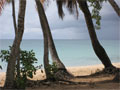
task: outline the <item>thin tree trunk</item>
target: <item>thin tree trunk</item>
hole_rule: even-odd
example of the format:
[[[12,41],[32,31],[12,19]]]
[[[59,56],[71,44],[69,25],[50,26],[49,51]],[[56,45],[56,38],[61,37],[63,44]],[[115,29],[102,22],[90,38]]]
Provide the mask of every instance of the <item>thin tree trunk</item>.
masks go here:
[[[15,2],[16,1],[12,0],[12,11],[13,21],[14,27],[15,35],[16,37],[18,31],[17,28],[16,24],[17,26],[16,21],[15,8]],[[16,59],[17,61],[17,77],[20,77],[20,51],[19,49],[18,54]]]
[[[38,11],[38,13],[41,25],[43,33],[44,39],[44,66],[47,80],[49,77],[49,70],[48,72],[47,67],[49,66],[48,53],[49,55],[48,50],[48,39],[47,32],[46,31],[47,27],[45,23],[46,23],[46,20],[44,15],[44,11],[41,3],[40,0],[35,0],[36,2],[37,7]]]
[[[106,52],[99,42],[97,38],[95,30],[92,19],[91,14],[88,8],[87,2],[86,1],[82,1],[78,0],[79,6],[84,14],[84,15],[88,29],[88,30],[92,44],[94,51],[95,52],[97,56],[101,61],[105,67],[106,68],[110,67],[114,67],[111,62]]]
[[[12,11],[13,21],[15,33],[15,36],[17,34],[17,30],[16,21],[15,9],[15,5],[14,0],[12,0]]]
[[[17,60],[17,73],[16,77],[19,78],[20,78],[20,48],[19,48],[16,60]]]
[[[18,32],[16,36],[15,35],[15,40],[14,40],[11,52],[10,57],[10,59],[8,61],[7,71],[6,76],[5,86],[3,87],[8,88],[13,88],[14,87],[14,83],[15,71],[16,59],[20,46],[20,45],[22,38],[24,30],[24,21],[26,6],[26,0],[20,0],[19,10],[18,21]]]
[[[111,5],[119,17],[120,17],[120,8],[115,1],[116,0],[108,0]]]

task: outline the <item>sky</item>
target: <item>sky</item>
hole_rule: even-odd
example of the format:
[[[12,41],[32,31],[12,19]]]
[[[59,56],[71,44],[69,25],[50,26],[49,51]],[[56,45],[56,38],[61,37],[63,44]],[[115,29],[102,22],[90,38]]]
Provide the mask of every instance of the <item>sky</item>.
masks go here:
[[[72,15],[67,11],[68,10],[64,8],[65,14],[65,16],[63,20],[62,20],[59,18],[56,4],[55,0],[53,1],[51,1],[49,5],[45,10],[45,11],[52,33],[54,39],[89,39],[89,35],[88,32],[84,18],[83,14],[79,9],[79,16],[77,20],[75,15]],[[98,38],[104,40],[108,39],[113,40],[120,40],[120,19],[115,12],[111,6],[108,2],[107,2],[103,4],[103,7],[100,13],[102,17],[101,24],[101,29],[96,31]],[[38,15],[36,11],[36,8],[34,0],[27,0],[27,4],[25,20],[25,31],[23,37],[23,39],[41,39],[43,38],[42,33],[41,26],[40,24]],[[14,31],[12,15],[12,8],[11,4],[5,6],[1,16],[0,17],[0,39],[14,39]],[[16,3],[16,16],[18,16],[18,9],[19,4],[18,0],[16,0],[15,5]],[[117,1],[118,5],[120,5],[120,1],[118,0],[114,0]]]

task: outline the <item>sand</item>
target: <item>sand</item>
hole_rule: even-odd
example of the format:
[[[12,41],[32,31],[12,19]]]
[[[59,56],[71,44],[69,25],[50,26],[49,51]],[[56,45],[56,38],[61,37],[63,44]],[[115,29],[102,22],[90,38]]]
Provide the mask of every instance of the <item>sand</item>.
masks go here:
[[[41,86],[41,89],[39,88],[33,88],[37,90],[39,90],[37,89],[42,90],[42,89],[45,90],[43,89],[48,90],[52,90],[53,87],[55,88],[53,90],[59,90],[63,89],[64,90],[69,90],[67,89],[72,90],[79,90],[79,88],[84,89],[88,89],[88,88],[92,90],[92,87],[95,86],[94,89],[102,89],[100,88],[105,89],[103,88],[112,89],[117,89],[115,90],[119,89],[119,83],[114,83],[110,82],[109,84],[107,83],[103,83],[105,84],[101,83],[95,85],[97,86],[93,85],[86,86],[84,85],[70,85],[68,86],[64,85],[60,86],[62,85],[57,86],[59,85],[53,86],[48,87],[44,86]],[[90,75],[94,73],[103,69],[104,68],[102,64],[99,65],[87,66],[68,67],[67,66],[67,70],[72,74],[75,76],[83,76]],[[95,77],[77,78],[72,81],[79,82],[93,82],[91,83],[95,82],[95,83],[97,82],[109,80],[112,80],[114,78],[111,74],[111,76],[105,76]],[[42,70],[38,70],[34,76],[32,80],[42,80],[46,78],[45,75],[44,71],[42,74],[41,71]],[[5,72],[0,72],[0,86],[3,86],[5,81]],[[120,68],[120,63],[113,63],[113,65]],[[29,89],[31,89],[30,87]]]

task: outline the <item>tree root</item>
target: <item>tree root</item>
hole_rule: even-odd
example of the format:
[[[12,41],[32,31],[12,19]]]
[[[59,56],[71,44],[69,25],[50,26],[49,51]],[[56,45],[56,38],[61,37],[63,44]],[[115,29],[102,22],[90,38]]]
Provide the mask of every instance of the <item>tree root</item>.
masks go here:
[[[103,68],[103,72],[107,73],[108,74],[116,74],[119,70],[119,68],[113,67],[108,67],[104,69]]]
[[[90,84],[87,82],[75,82],[67,80],[60,80],[59,82],[60,84],[64,84],[75,85],[81,84],[85,85],[86,84]]]
[[[102,74],[111,75],[109,74],[113,75],[112,74],[114,75],[120,71],[120,69],[119,68],[111,67],[107,67],[109,68],[105,68],[101,71],[95,73],[90,76],[96,76]]]
[[[71,74],[65,69],[59,69],[55,74],[55,79],[58,80],[69,80],[75,77]]]
[[[85,85],[90,83],[88,82],[75,82],[68,80],[62,80],[54,81],[54,82],[47,79],[43,80],[37,81],[28,81],[27,83],[27,87],[41,87],[39,86],[44,85],[48,86],[61,84],[62,86],[62,84],[67,85],[79,85],[77,84]]]
[[[120,69],[118,69],[118,71],[115,76],[113,80],[115,82],[116,82],[120,83]]]

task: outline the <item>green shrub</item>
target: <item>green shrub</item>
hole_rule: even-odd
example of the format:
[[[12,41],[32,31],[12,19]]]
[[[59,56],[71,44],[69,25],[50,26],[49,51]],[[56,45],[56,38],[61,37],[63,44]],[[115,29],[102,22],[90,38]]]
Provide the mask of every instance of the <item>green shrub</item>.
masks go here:
[[[49,72],[48,79],[53,80],[55,79],[55,74],[58,70],[56,63],[55,62],[51,64],[48,64],[50,65],[46,67],[46,70]]]
[[[39,66],[35,67],[34,64],[37,63],[38,60],[37,59],[35,56],[35,52],[34,54],[33,50],[29,51],[24,50],[20,50],[20,68],[19,69],[20,75],[18,78],[16,73],[15,81],[15,87],[18,88],[25,88],[27,79],[29,76],[29,78],[33,78],[33,74],[36,74],[36,70],[41,68],[41,66]],[[11,48],[11,46],[9,50],[1,50],[0,55],[0,57],[3,63],[4,60],[4,62],[8,62],[8,61],[10,57]],[[17,72],[17,66],[16,64],[15,71],[16,72]]]

